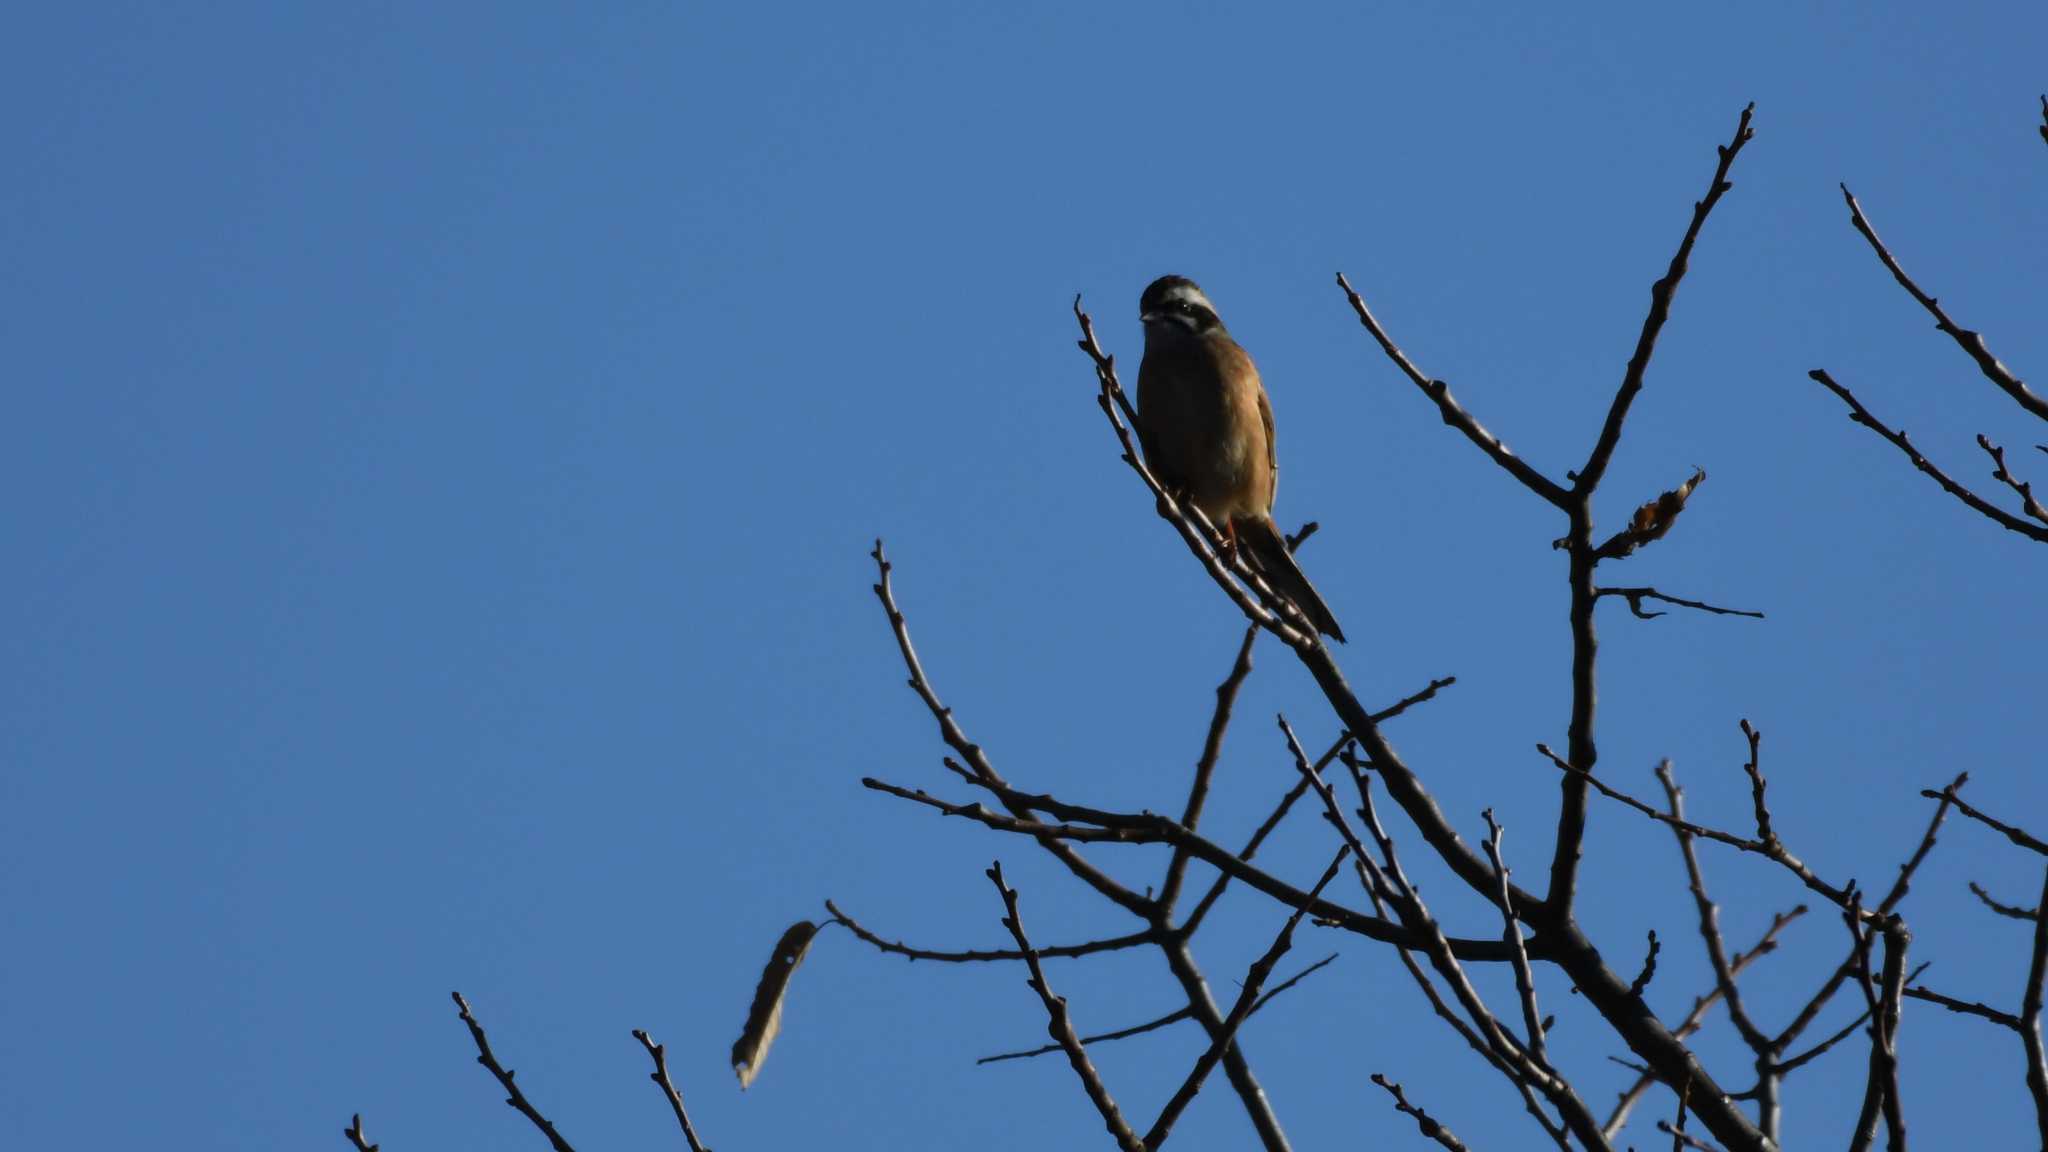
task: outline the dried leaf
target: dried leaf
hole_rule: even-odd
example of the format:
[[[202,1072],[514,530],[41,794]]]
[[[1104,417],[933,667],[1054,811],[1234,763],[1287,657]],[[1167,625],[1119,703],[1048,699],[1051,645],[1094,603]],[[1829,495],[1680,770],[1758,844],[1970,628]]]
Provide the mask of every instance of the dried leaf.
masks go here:
[[[757,986],[742,1034],[732,1048],[731,1061],[743,1091],[754,1081],[779,1031],[783,1005],[792,974],[801,962],[817,930],[817,925],[809,921],[799,921],[784,931]]]
[[[1630,555],[1640,546],[1660,538],[1669,531],[1693,490],[1707,477],[1703,469],[1696,469],[1693,475],[1677,487],[1640,506],[1632,515],[1627,527],[1613,536],[1596,550],[1600,558],[1618,558]],[[1568,544],[1568,538],[1558,542],[1558,546]]]
[[[1661,494],[1654,500],[1639,506],[1632,519],[1632,530],[1646,541],[1660,538],[1675,520],[1694,488],[1706,478],[1704,470],[1696,469],[1694,475],[1674,489]]]

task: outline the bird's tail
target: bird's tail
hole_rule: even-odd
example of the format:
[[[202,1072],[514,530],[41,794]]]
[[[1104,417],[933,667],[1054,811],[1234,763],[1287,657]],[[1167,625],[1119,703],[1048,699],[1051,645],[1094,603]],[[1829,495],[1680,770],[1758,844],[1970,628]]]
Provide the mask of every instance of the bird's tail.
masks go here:
[[[1345,638],[1332,613],[1313,586],[1294,561],[1283,534],[1269,517],[1240,519],[1235,525],[1235,534],[1252,566],[1275,592],[1294,603],[1316,629],[1340,642]]]

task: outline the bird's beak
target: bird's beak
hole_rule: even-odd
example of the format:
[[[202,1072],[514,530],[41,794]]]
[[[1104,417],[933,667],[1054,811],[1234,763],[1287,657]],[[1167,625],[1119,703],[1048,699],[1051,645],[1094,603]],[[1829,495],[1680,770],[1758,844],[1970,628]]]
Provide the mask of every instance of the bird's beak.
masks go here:
[[[1154,310],[1153,312],[1146,312],[1141,314],[1141,323],[1149,324],[1163,319],[1163,314]]]

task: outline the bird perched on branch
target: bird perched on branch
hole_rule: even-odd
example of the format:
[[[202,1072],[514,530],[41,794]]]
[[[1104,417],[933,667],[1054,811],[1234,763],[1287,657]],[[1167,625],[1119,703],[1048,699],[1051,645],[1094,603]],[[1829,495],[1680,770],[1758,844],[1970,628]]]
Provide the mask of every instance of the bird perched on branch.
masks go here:
[[[1275,592],[1292,602],[1318,630],[1342,642],[1344,637],[1331,611],[1296,564],[1284,536],[1270,515],[1278,478],[1271,404],[1252,359],[1227,331],[1210,301],[1191,279],[1169,275],[1154,281],[1142,294],[1140,308],[1146,342],[1138,380],[1139,435],[1148,467],[1165,487],[1193,501],[1226,536],[1226,549],[1237,549]]]

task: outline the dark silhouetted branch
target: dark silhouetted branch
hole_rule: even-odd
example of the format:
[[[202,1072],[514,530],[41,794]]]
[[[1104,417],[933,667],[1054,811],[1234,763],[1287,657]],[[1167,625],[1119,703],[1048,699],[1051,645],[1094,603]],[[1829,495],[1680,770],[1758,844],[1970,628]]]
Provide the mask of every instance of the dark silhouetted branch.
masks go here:
[[[2041,915],[2040,907],[2028,908],[2003,903],[1995,899],[1981,886],[1974,882],[1969,882],[1967,886],[1969,891],[1987,908],[1998,915],[2012,919],[2031,922],[2037,920]]]
[[[1125,1152],[1145,1152],[1145,1148],[1126,1122],[1088,1057],[1073,1027],[1065,999],[1054,994],[1046,981],[1042,967],[1021,923],[1016,893],[1005,883],[1000,864],[996,861],[986,872],[1002,898],[1005,908],[1004,922],[1023,954],[1030,974],[1029,984],[1040,998],[1048,1017],[1048,1033],[1067,1053],[1069,1061],[1089,1098],[1099,1112],[1108,1131]]]
[[[2002,446],[1996,445],[1980,432],[1977,437],[1978,444],[1991,458],[1994,464],[1993,478],[2007,485],[2021,498],[2023,511],[2036,520],[2048,523],[2048,508],[2044,508],[2034,497],[2030,482],[2020,480],[2010,473],[2007,467]]]
[[[1990,352],[1980,333],[1960,327],[1952,321],[1935,298],[1924,292],[1904,271],[1875,233],[1850,191],[1844,183],[1840,188],[1852,215],[1852,222],[1899,284],[1935,319],[1938,329],[1949,336],[1971,357],[1985,377],[2037,418],[2048,420],[2048,401],[2033,392]]]
[[[1847,906],[1850,894],[1848,889],[1838,888],[1823,881],[1776,839],[1767,843],[1748,839],[1671,816],[1594,778],[1581,773],[1598,792],[1652,819],[1700,838],[1720,843],[1773,860],[1798,877],[1805,886],[1839,907]],[[1536,749],[1561,770],[1567,772],[1577,771],[1545,745],[1539,743]]]
[[[1191,831],[1198,827],[1238,691],[1252,669],[1252,651],[1260,629],[1253,624],[1246,631],[1230,671],[1216,690],[1216,702],[1196,767],[1181,823]],[[1177,901],[1190,857],[1184,848],[1176,848],[1171,857],[1157,900],[1160,907],[1170,911]]]
[[[503,1067],[493,1054],[484,1029],[473,1014],[467,1002],[459,991],[451,994],[459,1009],[459,1017],[467,1027],[478,1050],[477,1062],[490,1072],[507,1093],[506,1103],[524,1116],[547,1138],[554,1152],[574,1152],[573,1147],[562,1137],[553,1124],[534,1107],[516,1083],[514,1071]]]
[[[1157,1149],[1165,1142],[1173,1126],[1231,1044],[1243,1023],[1256,1011],[1264,984],[1281,958],[1292,946],[1293,934],[1305,912],[1297,907],[1290,915],[1268,950],[1251,965],[1237,999],[1222,1026],[1174,1095],[1170,1098],[1144,1139],[1146,1149]],[[1349,849],[1340,849],[1311,891],[1311,899],[1317,898],[1336,875]]]
[[[1434,1141],[1449,1152],[1469,1152],[1468,1146],[1446,1127],[1418,1106],[1410,1104],[1401,1085],[1377,1072],[1370,1075],[1371,1081],[1386,1090],[1393,1098],[1396,1111],[1414,1118],[1423,1137]]]
[[[1639,996],[1643,993],[1654,978],[1657,968],[1657,960],[1661,947],[1655,929],[1650,929],[1647,935],[1647,950],[1643,966],[1635,979],[1630,986],[1630,994]]]
[[[1916,467],[1962,503],[2003,527],[2038,541],[2048,541],[2048,528],[2011,515],[1959,483],[1925,457],[1911,442],[1904,432],[1894,430],[1877,419],[1848,388],[1836,382],[1825,369],[1816,369],[1809,372],[1810,377],[1834,393],[1850,407],[1851,420],[1870,429],[1895,446]]]
[[[2013,844],[2040,854],[2048,855],[2048,845],[2021,828],[2003,822],[1977,809],[1959,798],[1929,789],[1921,792],[1923,797],[1947,800],[1966,816],[1979,822],[2002,834]]]
[[[361,1114],[355,1114],[352,1118],[351,1126],[344,1130],[344,1134],[358,1152],[379,1152],[380,1145],[368,1143],[362,1128]]]
[[[1976,1001],[1966,1001],[1916,985],[1904,989],[1904,997],[1934,1004],[1959,1014],[1975,1016],[2016,1031],[2020,1029],[2020,1021],[2018,1016]]]
[[[1485,848],[1498,876],[1498,887],[1493,895],[1504,922],[1503,940],[1509,946],[1517,992],[1524,1016],[1527,1054],[1538,1067],[1549,1068],[1545,1039],[1545,1031],[1518,915],[1513,904],[1508,881],[1508,871],[1500,846],[1503,830],[1496,821],[1492,809],[1488,808],[1482,813],[1489,833]]]
[[[907,620],[894,600],[890,565],[879,538],[871,554],[877,566],[878,579],[872,590],[883,607],[909,675],[909,684],[939,725],[942,739],[972,770],[979,782],[993,790],[1007,790],[1007,783],[997,774],[980,746],[970,741],[948,708],[939,699],[923,671],[907,627]],[[1140,916],[1148,915],[1151,902],[1117,882],[1086,861],[1072,846],[1044,836],[1039,843],[1074,875],[1116,905]],[[1012,815],[1024,818],[1029,813],[1012,808]]]
[[[1236,855],[1158,815],[1110,813],[1063,804],[1056,807],[1105,824],[1083,823],[1050,824],[995,813],[979,803],[960,804],[870,778],[862,778],[864,787],[917,803],[947,815],[972,820],[995,830],[1046,839],[1134,844],[1186,844],[1195,857],[1294,909],[1310,899],[1307,893],[1240,860]],[[1407,947],[1420,947],[1414,936],[1401,926],[1318,898],[1307,907],[1311,915],[1336,927]],[[1494,961],[1509,959],[1499,941],[1457,939],[1451,944],[1461,958]],[[1030,797],[1034,803],[1051,802],[1049,797]],[[1009,791],[1012,798],[1025,795]]]
[[[2048,983],[2048,911],[2036,915],[2027,982],[2023,992],[2018,1028],[2027,1061],[2025,1079],[2036,1111],[2038,1131],[2044,1147],[2048,1149],[2048,1051],[2044,1051],[2041,1022],[2043,1005],[2044,983]],[[2048,872],[2044,872],[2043,888],[2039,908],[2048,910]]]
[[[1719,161],[1705,197],[1695,203],[1691,221],[1665,275],[1652,285],[1651,304],[1633,353],[1594,448],[1574,480],[1574,494],[1589,494],[1596,489],[1616,449],[1632,402],[1640,390],[1661,330],[1668,318],[1672,299],[1688,269],[1691,251],[1712,209],[1733,185],[1727,178],[1740,149],[1752,138],[1753,103],[1742,111],[1730,144],[1718,147]]]
[[[1777,947],[1777,937],[1785,927],[1807,912],[1806,905],[1801,905],[1777,915],[1754,947],[1730,957],[1730,971],[1738,975],[1758,959],[1775,951]],[[1646,1071],[1641,1071],[1636,1082],[1621,1094],[1614,1109],[1602,1126],[1603,1134],[1611,1141],[1618,1135],[1634,1106],[1642,1096],[1659,1079]],[[1673,1031],[1674,1037],[1681,1040],[1694,1034],[1702,1027],[1711,1008],[1722,1000],[1718,984],[1714,989],[1696,998],[1688,1014]]]
[[[632,1034],[648,1052],[654,1064],[654,1070],[648,1077],[661,1088],[669,1103],[691,1152],[710,1152],[700,1140],[688,1115],[680,1093],[670,1077],[665,1058],[665,1046],[654,1042],[646,1031],[634,1028]]]
[[[1362,298],[1340,271],[1335,278],[1359,320],[1398,368],[1436,405],[1445,424],[1459,431],[1492,460],[1530,490],[1554,505],[1563,507],[1569,495],[1563,487],[1538,471],[1510,450],[1452,397],[1447,382],[1426,377],[1384,331]]]
[[[1115,1031],[1080,1038],[1083,1046],[1125,1039],[1155,1031],[1192,1018],[1192,1009],[1184,1007],[1145,1023]],[[1303,979],[1333,962],[1339,954],[1332,954],[1308,966],[1293,976],[1263,993],[1253,1005],[1250,1012],[1254,1015],[1273,999],[1292,988]],[[975,1064],[982,1065],[1035,1057],[1061,1051],[1060,1047],[1055,1044],[1031,1049],[1004,1053],[978,1058]]]
[[[885,953],[904,956],[908,959],[952,963],[1024,960],[1023,952],[1011,949],[941,951],[919,948],[881,937],[854,920],[828,899],[825,903],[832,922],[842,925],[864,942]],[[1072,958],[1119,950],[1154,942],[1158,937],[1154,931],[1147,929],[1121,936],[1079,943],[1038,948],[1039,958]]]
[[[1685,827],[1683,795],[1667,760],[1659,764],[1656,774],[1665,791],[1672,829],[1680,849],[1698,918],[1698,928],[1730,1019],[1746,1044],[1758,1055],[1769,1054],[1772,1041],[1755,1024],[1744,1006],[1718,923],[1718,908],[1706,891],[1691,832]],[[1758,782],[1758,810],[1761,820],[1767,820],[1761,799],[1761,776],[1753,776]]]
[[[1663,612],[1645,611],[1642,605],[1645,599],[1715,614],[1764,619],[1764,612],[1720,607],[1703,602],[1667,595],[1651,587],[1602,587],[1595,590],[1595,598],[1612,596],[1624,598],[1633,614],[1638,618],[1652,619],[1664,616]]]

